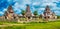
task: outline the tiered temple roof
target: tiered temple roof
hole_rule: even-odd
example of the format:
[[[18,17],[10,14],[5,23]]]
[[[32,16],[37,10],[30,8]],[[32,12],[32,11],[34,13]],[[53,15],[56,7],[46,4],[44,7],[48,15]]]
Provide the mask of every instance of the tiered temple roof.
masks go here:
[[[6,19],[14,19],[14,17],[15,15],[11,5],[8,7],[8,9],[5,13],[4,15]]]
[[[7,11],[10,13],[13,13],[14,12],[11,5],[9,6]]]
[[[30,6],[28,5],[27,4],[26,11],[26,15],[25,13],[26,17],[28,17],[32,16],[32,14],[30,10]]]
[[[47,5],[42,16],[42,18],[45,18],[46,20],[51,19],[55,19],[56,18],[55,13],[51,11],[48,5]]]

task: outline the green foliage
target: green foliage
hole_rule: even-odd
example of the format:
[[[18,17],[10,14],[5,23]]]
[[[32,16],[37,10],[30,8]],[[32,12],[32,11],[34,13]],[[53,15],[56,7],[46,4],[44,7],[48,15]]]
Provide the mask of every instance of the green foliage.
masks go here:
[[[36,16],[38,15],[38,11],[35,10],[33,14]]]
[[[0,22],[0,25],[3,25],[3,22]]]
[[[8,26],[6,27],[2,28],[4,29],[25,29],[25,27],[23,26]]]
[[[25,24],[27,25],[22,25],[12,26],[2,27],[4,29],[60,29],[60,22],[50,22],[40,23],[32,22],[30,23],[27,24],[29,25]],[[1,29],[1,27],[0,28]]]
[[[60,16],[57,16],[57,19],[60,19]]]
[[[23,15],[25,15],[26,11],[24,10],[22,10],[21,13]]]
[[[25,23],[25,22],[21,25],[16,25],[3,27],[0,26],[0,29],[60,29],[60,20],[56,20],[56,21],[44,22],[33,22]],[[10,22],[0,22],[0,25],[6,24],[4,25],[9,24],[20,24],[22,23],[12,22],[8,23]]]

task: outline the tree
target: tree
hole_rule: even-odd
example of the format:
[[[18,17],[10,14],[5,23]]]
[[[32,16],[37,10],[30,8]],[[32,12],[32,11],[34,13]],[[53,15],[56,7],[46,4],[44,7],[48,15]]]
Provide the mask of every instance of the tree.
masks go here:
[[[57,16],[57,19],[60,19],[60,16]]]
[[[22,10],[21,13],[23,16],[25,15],[26,11],[24,10]]]
[[[36,16],[38,15],[38,11],[35,10],[33,14]]]

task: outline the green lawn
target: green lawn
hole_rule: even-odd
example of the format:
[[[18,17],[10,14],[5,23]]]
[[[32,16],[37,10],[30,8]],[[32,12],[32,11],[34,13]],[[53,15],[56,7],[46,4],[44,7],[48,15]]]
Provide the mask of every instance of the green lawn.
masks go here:
[[[25,25],[20,25],[14,26],[16,25],[12,26],[0,27],[0,29],[60,29],[60,21],[55,21],[57,22],[42,22],[36,23],[38,22],[32,22],[28,23]],[[28,24],[28,25],[27,26],[27,24]]]

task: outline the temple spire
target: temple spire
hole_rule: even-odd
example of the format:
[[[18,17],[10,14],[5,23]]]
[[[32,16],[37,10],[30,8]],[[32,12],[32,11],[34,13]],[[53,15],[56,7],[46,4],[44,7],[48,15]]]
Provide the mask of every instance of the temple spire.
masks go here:
[[[28,5],[27,4],[26,11],[27,12],[32,12],[30,10],[30,6]]]
[[[47,5],[44,12],[42,16],[42,18],[46,19],[46,21],[49,21],[49,19],[52,20],[52,19],[56,19],[58,17],[56,17],[54,12],[50,11],[50,9],[48,5]]]
[[[14,16],[13,8],[12,10],[12,5],[9,5],[8,9],[5,13],[6,18],[9,19],[10,17],[10,19],[14,17],[13,14]]]
[[[26,10],[26,14],[25,15],[29,20],[32,15],[31,10],[30,12],[30,7],[31,6],[27,5]]]
[[[12,5],[9,6],[7,11],[11,13],[13,13]]]
[[[47,5],[45,9],[46,11],[50,11],[50,9],[48,5]]]

